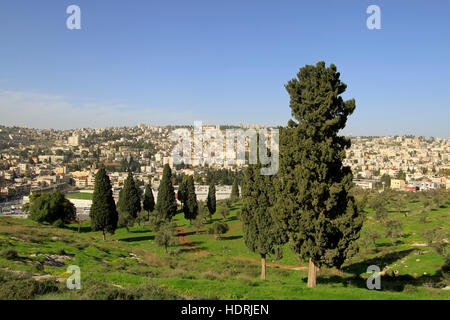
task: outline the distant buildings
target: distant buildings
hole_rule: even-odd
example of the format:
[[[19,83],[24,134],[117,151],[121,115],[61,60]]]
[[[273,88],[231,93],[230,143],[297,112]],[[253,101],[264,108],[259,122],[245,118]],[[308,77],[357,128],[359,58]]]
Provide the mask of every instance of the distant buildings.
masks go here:
[[[68,144],[73,147],[81,145],[80,144],[80,136],[78,134],[74,133],[73,134],[73,135],[68,138]]]

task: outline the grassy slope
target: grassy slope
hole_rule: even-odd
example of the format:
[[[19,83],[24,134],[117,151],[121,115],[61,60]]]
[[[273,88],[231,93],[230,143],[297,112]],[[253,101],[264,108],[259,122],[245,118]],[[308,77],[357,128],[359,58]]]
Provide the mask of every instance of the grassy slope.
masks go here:
[[[420,237],[420,229],[434,225],[449,227],[449,207],[444,207],[429,213],[431,222],[426,225],[419,223],[419,215],[406,218],[394,212],[389,215],[399,218],[404,223],[406,235],[395,247],[391,247],[388,238],[377,241],[381,251],[377,253],[361,253],[344,269],[345,273],[336,276],[333,271],[325,270],[319,279],[317,288],[306,289],[307,272],[268,268],[268,279],[265,283],[259,280],[259,265],[229,258],[238,256],[258,259],[258,256],[248,251],[243,242],[240,222],[236,218],[236,212],[240,206],[235,204],[228,219],[231,229],[221,241],[215,240],[203,230],[198,235],[181,214],[176,216],[177,225],[187,228],[189,241],[201,248],[213,252],[215,255],[206,255],[179,247],[172,247],[168,255],[154,243],[154,233],[150,231],[148,226],[131,228],[130,234],[121,228],[104,243],[101,239],[101,233],[91,232],[88,225],[82,225],[82,233],[77,233],[75,224],[68,229],[56,229],[52,227],[39,225],[31,221],[0,218],[0,250],[12,248],[19,253],[21,257],[11,260],[0,256],[0,267],[26,271],[36,274],[50,274],[62,277],[69,277],[65,272],[68,265],[80,265],[83,289],[79,291],[73,291],[63,288],[59,292],[38,296],[39,299],[71,299],[83,296],[83,291],[89,290],[89,284],[99,281],[128,288],[133,288],[146,283],[152,283],[174,290],[183,297],[190,298],[249,299],[450,299],[450,292],[438,289],[420,286],[412,293],[401,292],[402,286],[389,285],[393,280],[382,278],[382,291],[370,291],[365,288],[365,280],[357,277],[369,264],[387,264],[399,270],[400,274],[416,274],[420,278],[438,274],[443,259],[428,248],[415,248],[419,251],[411,251],[410,243],[423,241]],[[43,270],[37,266],[46,260],[42,257],[29,257],[33,253],[62,254],[61,250],[73,256],[72,260],[67,260],[65,266],[59,267],[43,266]],[[303,265],[287,247],[283,259],[276,262],[282,264]],[[138,254],[139,261],[132,257],[130,253]],[[369,219],[367,225],[376,224],[373,220]],[[221,219],[216,214],[215,219]],[[406,262],[401,262],[406,256]]]
[[[72,199],[88,200],[92,200],[93,199],[93,195],[92,193],[88,193],[79,192],[75,193],[71,193],[64,195],[67,197],[65,198]]]

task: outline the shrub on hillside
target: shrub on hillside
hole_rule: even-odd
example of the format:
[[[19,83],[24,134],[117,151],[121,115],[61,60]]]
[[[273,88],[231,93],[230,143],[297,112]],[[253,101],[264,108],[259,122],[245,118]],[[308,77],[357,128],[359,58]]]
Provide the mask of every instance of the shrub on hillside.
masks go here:
[[[122,288],[96,281],[90,281],[81,291],[80,299],[97,300],[180,300],[184,298],[171,290],[151,283],[138,286],[131,288]]]
[[[417,291],[417,289],[414,285],[410,284],[406,284],[403,289],[403,292],[408,293],[416,293]]]
[[[224,220],[225,220],[229,214],[229,210],[230,210],[228,205],[227,204],[223,204],[220,208],[219,210],[220,216],[221,214]]]
[[[208,233],[211,234],[213,234],[215,238],[216,239],[220,240],[222,235],[229,231],[229,225],[223,222],[216,222],[208,229]]]
[[[16,250],[12,249],[7,249],[0,251],[0,256],[6,259],[10,260],[14,260],[18,258],[18,254]]]
[[[37,296],[59,291],[60,286],[57,282],[53,280],[37,281],[30,278],[22,276],[23,277],[18,276],[5,272],[0,271],[0,300],[27,300],[35,298]]]

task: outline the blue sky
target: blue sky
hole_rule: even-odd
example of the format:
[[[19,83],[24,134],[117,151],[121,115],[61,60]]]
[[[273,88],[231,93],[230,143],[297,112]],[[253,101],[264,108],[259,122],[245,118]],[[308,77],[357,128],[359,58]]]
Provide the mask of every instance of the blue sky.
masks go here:
[[[349,86],[344,98],[356,98],[357,108],[344,132],[356,135],[384,135],[405,134],[450,137],[450,1],[414,1],[347,0],[343,1],[247,1],[142,1],[64,0],[50,1],[1,0],[0,8],[0,124],[47,128],[99,127],[145,123],[160,125],[171,124],[193,124],[194,119],[207,123],[235,124],[246,123],[285,125],[290,117],[289,98],[283,86],[305,65],[322,61],[337,64],[342,80]],[[71,3],[81,7],[81,30],[68,30],[66,26],[66,9]],[[366,8],[373,3],[381,8],[381,30],[368,30]]]

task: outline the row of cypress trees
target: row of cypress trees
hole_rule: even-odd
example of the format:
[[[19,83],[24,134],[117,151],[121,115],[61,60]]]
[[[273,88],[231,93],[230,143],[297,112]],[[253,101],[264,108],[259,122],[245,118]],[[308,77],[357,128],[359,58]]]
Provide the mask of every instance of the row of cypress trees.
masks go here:
[[[149,185],[146,186],[141,205],[141,193],[135,182],[131,171],[129,171],[127,178],[122,189],[119,194],[119,199],[116,206],[113,196],[111,182],[104,167],[101,167],[96,175],[94,191],[92,204],[90,209],[91,227],[92,231],[102,231],[104,241],[106,238],[106,233],[114,234],[118,226],[125,226],[128,232],[129,227],[133,225],[142,209],[148,212],[148,214],[154,210],[155,204],[153,193]]]
[[[163,171],[163,176],[158,191],[156,206],[151,188],[148,184],[144,191],[142,205],[140,191],[136,185],[131,171],[130,171],[122,189],[119,194],[119,199],[116,206],[113,197],[111,183],[104,167],[100,168],[97,172],[92,205],[90,210],[91,224],[92,231],[103,231],[103,237],[105,240],[107,232],[113,234],[118,226],[124,226],[128,230],[133,225],[142,209],[148,212],[148,219],[150,219],[150,213],[156,209],[157,219],[160,221],[170,222],[177,211],[177,204],[175,196],[174,188],[172,184],[172,173],[169,165],[165,164]],[[185,176],[179,188],[178,197],[182,204],[185,218],[191,221],[197,217],[199,210],[195,189],[194,180],[192,176]],[[216,211],[215,187],[213,183],[209,189],[207,201],[207,207],[211,215]]]

